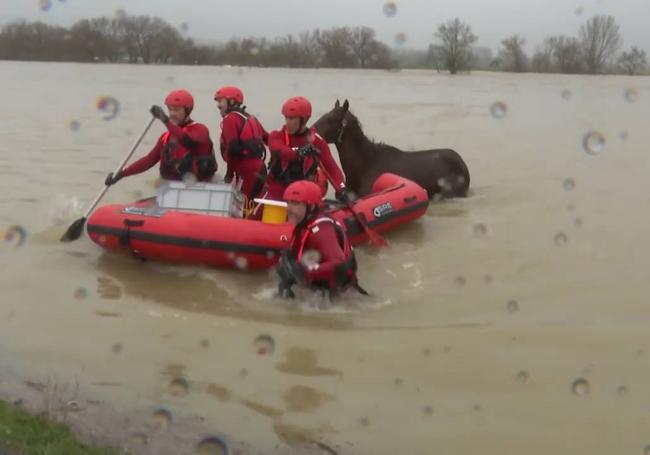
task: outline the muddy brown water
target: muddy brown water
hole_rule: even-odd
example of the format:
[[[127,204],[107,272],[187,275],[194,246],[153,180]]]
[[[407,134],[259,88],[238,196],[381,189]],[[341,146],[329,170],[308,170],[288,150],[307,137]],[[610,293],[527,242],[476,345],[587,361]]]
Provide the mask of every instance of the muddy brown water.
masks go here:
[[[650,377],[650,340],[648,334],[650,187],[648,156],[650,101],[650,78],[490,74],[451,77],[424,71],[401,72],[88,65],[1,62],[0,73],[4,107],[0,130],[0,226],[22,225],[28,236],[18,248],[15,235],[1,247],[0,354],[3,366],[27,378],[54,377],[64,383],[78,383],[86,395],[109,402],[122,413],[147,413],[163,407],[174,416],[200,417],[211,434],[242,442],[264,454],[278,444],[297,446],[319,440],[343,454],[413,453],[641,454],[650,441],[647,384]],[[472,197],[433,204],[424,218],[387,236],[393,246],[388,252],[359,248],[360,280],[375,296],[368,301],[352,298],[339,307],[325,308],[307,297],[292,306],[273,298],[274,282],[271,272],[249,273],[146,263],[103,251],[85,237],[69,245],[56,241],[69,222],[80,215],[148,120],[148,108],[176,86],[192,90],[198,100],[194,118],[209,125],[216,141],[220,122],[211,96],[217,86],[236,82],[245,90],[249,107],[269,129],[280,126],[279,106],[289,95],[302,94],[313,99],[317,115],[330,109],[336,98],[348,98],[370,137],[408,149],[453,147],[467,160],[472,176]],[[153,193],[156,170],[122,181],[110,191],[105,202],[122,202]],[[102,95],[116,98],[121,108],[113,120],[104,120],[95,103]],[[137,155],[145,153],[163,129],[157,124]]]

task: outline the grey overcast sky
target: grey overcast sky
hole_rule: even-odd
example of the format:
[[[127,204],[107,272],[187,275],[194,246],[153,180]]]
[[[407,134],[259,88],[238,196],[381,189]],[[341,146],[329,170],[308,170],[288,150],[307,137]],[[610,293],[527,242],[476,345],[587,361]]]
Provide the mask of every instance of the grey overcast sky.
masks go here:
[[[0,25],[18,18],[43,21],[54,24],[68,25],[81,18],[113,14],[119,8],[130,14],[156,15],[175,25],[188,23],[189,35],[200,40],[223,41],[233,36],[266,36],[270,37],[312,29],[346,25],[366,25],[377,29],[379,38],[392,45],[396,33],[403,32],[408,36],[407,47],[424,48],[433,40],[433,32],[437,24],[457,16],[472,25],[474,32],[479,38],[478,44],[496,49],[501,39],[516,33],[527,37],[529,52],[547,36],[555,34],[576,35],[580,24],[595,14],[612,14],[620,25],[626,48],[636,44],[650,52],[650,0],[397,0],[397,14],[389,19],[382,11],[385,0],[51,0],[51,8],[46,12],[41,11],[38,0],[0,0]],[[580,8],[583,14],[575,13]]]

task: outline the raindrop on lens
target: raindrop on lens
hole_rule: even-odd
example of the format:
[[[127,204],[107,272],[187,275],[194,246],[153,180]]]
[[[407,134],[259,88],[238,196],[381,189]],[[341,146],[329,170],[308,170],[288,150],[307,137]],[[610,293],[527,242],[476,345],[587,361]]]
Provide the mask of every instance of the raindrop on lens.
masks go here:
[[[258,355],[263,356],[271,355],[274,351],[275,347],[275,343],[273,339],[270,335],[264,334],[257,337],[254,343],[255,350]]]
[[[590,393],[590,384],[586,379],[582,378],[578,378],[572,383],[571,388],[572,393],[577,396],[584,396]]]
[[[168,390],[171,395],[177,397],[182,397],[187,395],[189,390],[189,385],[187,381],[183,378],[175,378],[169,383]]]
[[[186,22],[182,22],[179,27],[180,31],[184,34],[187,34],[189,31],[189,26]]]
[[[572,94],[571,90],[567,89],[565,89],[561,91],[561,95],[563,99],[568,100],[569,100],[572,98]]]
[[[578,217],[574,219],[574,225],[579,226],[580,226],[584,223],[583,222],[582,218]]]
[[[523,370],[519,372],[518,372],[516,376],[516,382],[520,384],[524,384],[528,381],[529,375],[527,371]]]
[[[157,409],[152,415],[152,422],[155,427],[162,429],[167,429],[172,421],[172,416],[170,412],[165,409]]]
[[[114,119],[118,115],[120,110],[120,106],[118,101],[113,97],[109,96],[105,96],[99,98],[96,103],[97,110],[104,114],[103,119],[107,121]]]
[[[118,354],[122,352],[123,349],[123,345],[119,343],[117,343],[113,345],[111,349],[114,354]]]
[[[196,455],[228,455],[228,448],[225,442],[221,438],[215,437],[208,437],[200,442],[197,446],[195,452]]]
[[[248,259],[242,256],[241,257],[237,257],[234,262],[235,262],[235,266],[240,270],[247,270],[248,266]]]
[[[389,1],[384,4],[383,9],[383,14],[387,17],[391,18],[395,16],[397,13],[397,7],[396,3],[392,1]]]
[[[304,253],[301,259],[301,264],[308,268],[316,265],[320,263],[321,255],[318,250],[308,250],[304,252]]]
[[[395,386],[401,386],[403,383],[403,379],[399,378],[395,378],[394,383]]]
[[[359,424],[360,422],[361,426],[366,427],[369,425],[369,419],[367,417],[363,417],[359,419]]]
[[[505,117],[507,113],[507,105],[503,102],[498,101],[500,102],[494,102],[490,107],[490,112],[493,117],[499,119],[501,119]]]
[[[475,225],[474,224],[473,231],[475,236],[478,237],[484,237],[487,233],[487,228],[484,224],[480,223]]]
[[[623,141],[627,141],[629,137],[629,132],[627,131],[622,131],[621,133],[620,131],[619,138]]]
[[[597,155],[603,152],[605,148],[606,143],[606,139],[604,135],[596,131],[589,131],[584,135],[583,140],[583,147],[588,154],[593,155]]]
[[[260,49],[257,47],[255,46],[250,49],[251,56],[252,55],[258,55],[260,53]]]
[[[568,239],[567,235],[561,232],[555,235],[554,240],[555,245],[559,247],[563,247],[567,245],[568,241]]]
[[[639,97],[638,91],[633,88],[629,88],[625,90],[624,95],[625,100],[630,103],[633,103],[637,101]]]
[[[80,287],[81,288],[77,288],[74,292],[74,298],[81,301],[86,300],[88,296],[88,292],[86,288]]]
[[[617,395],[622,397],[628,395],[629,391],[629,389],[627,386],[623,385],[622,385],[617,388]]]
[[[563,182],[563,188],[567,191],[573,191],[576,187],[576,183],[574,179],[572,178],[566,178]]]
[[[429,416],[433,415],[433,407],[428,405],[423,407],[423,411],[424,415]]]
[[[207,339],[202,339],[200,343],[201,347],[205,349],[209,348],[209,340]]]
[[[493,277],[490,275],[485,275],[484,277],[484,281],[486,285],[491,284],[493,280]]]
[[[41,11],[46,12],[50,10],[52,5],[51,0],[39,0],[38,3],[38,7],[39,7]]]
[[[461,287],[465,285],[466,284],[466,280],[465,277],[461,276],[456,276],[453,281],[455,285]]]
[[[582,15],[584,12],[584,8],[582,7],[577,7],[575,10],[575,14],[578,16]]]
[[[400,32],[395,35],[395,43],[399,46],[401,46],[405,44],[407,40],[407,37],[405,33]]]
[[[80,122],[76,120],[73,120],[69,122],[69,129],[74,132],[78,132],[79,131],[81,126]]]
[[[514,313],[518,311],[519,310],[519,306],[518,302],[514,300],[510,300],[507,304],[506,307],[508,312],[510,313]]]
[[[14,225],[7,228],[5,232],[3,237],[4,245],[10,247],[18,248],[23,246],[27,239],[27,232],[22,226]]]

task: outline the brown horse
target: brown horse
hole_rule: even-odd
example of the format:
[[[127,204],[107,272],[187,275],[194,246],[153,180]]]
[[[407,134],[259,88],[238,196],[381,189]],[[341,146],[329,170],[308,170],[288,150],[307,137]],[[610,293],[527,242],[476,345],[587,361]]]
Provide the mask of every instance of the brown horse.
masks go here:
[[[369,194],[373,183],[379,175],[388,172],[408,178],[426,189],[430,197],[463,197],[467,195],[470,179],[468,168],[459,154],[452,149],[437,149],[421,151],[405,152],[387,144],[376,143],[367,138],[363,132],[359,120],[349,110],[349,103],[346,99],[342,105],[337,100],[334,108],[317,120],[313,127],[327,142],[336,144],[348,188],[359,196]]]

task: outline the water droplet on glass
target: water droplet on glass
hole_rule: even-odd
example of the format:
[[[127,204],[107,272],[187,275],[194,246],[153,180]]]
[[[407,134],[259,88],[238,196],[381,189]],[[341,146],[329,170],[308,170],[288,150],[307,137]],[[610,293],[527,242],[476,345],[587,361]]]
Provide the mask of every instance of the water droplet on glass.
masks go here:
[[[401,386],[403,383],[403,379],[401,378],[395,378],[394,383],[395,386]]]
[[[406,43],[407,39],[407,35],[404,33],[400,32],[395,35],[395,42],[398,46],[402,46]]]
[[[76,120],[73,120],[69,122],[69,129],[74,132],[78,132],[79,131],[81,126],[80,122]]]
[[[449,353],[451,350],[451,346],[445,345],[443,348],[443,352],[445,353]]]
[[[639,97],[638,91],[633,88],[629,88],[625,90],[624,95],[625,100],[630,103],[633,103],[637,101]]]
[[[454,285],[461,287],[465,285],[466,284],[466,280],[465,277],[461,276],[456,276],[453,281]]]
[[[493,117],[499,119],[501,119],[505,117],[507,113],[507,105],[503,102],[498,101],[500,102],[494,102],[490,107],[490,112]]]
[[[574,179],[569,177],[570,178],[566,178],[563,182],[563,188],[567,191],[573,191],[576,187],[576,183]]]
[[[264,334],[257,337],[254,343],[254,346],[257,354],[261,356],[265,356],[273,354],[275,347],[275,343],[273,339],[270,335]]]
[[[617,387],[617,395],[621,397],[626,396],[627,396],[629,392],[629,388],[627,386],[623,385]]]
[[[247,270],[248,266],[248,260],[246,257],[240,256],[235,259],[235,266],[240,270]]]
[[[491,284],[493,281],[493,277],[490,275],[485,275],[484,278],[484,283],[487,285]]]
[[[123,350],[123,345],[120,343],[115,343],[111,348],[111,349],[114,354],[118,354],[122,352]]]
[[[127,15],[126,11],[124,9],[120,8],[116,8],[114,11],[115,16],[119,18],[125,18]]]
[[[154,426],[156,428],[164,430],[168,428],[172,421],[172,414],[168,410],[164,409],[158,409],[153,412],[151,419]]]
[[[578,217],[574,219],[574,225],[577,226],[582,226],[583,222],[582,218]]]
[[[189,390],[189,385],[187,381],[183,378],[175,378],[169,383],[168,388],[169,393],[173,396],[178,397],[183,397],[187,395]]]
[[[247,376],[248,374],[248,370],[246,368],[242,368],[239,373],[239,376],[242,377],[242,378]]]
[[[41,11],[46,12],[50,10],[52,5],[52,4],[51,0],[39,0],[38,2],[38,6]]]
[[[210,346],[209,340],[204,338],[205,339],[202,339],[200,343],[201,347],[205,349],[209,348],[209,344]]]
[[[96,106],[99,111],[104,114],[103,119],[107,121],[114,119],[119,113],[120,109],[120,105],[118,101],[114,97],[108,96],[104,96],[97,99]]]
[[[185,22],[184,22],[179,25],[179,30],[180,28],[181,33],[186,34],[189,32],[189,25]]]
[[[565,89],[561,91],[561,95],[563,99],[568,100],[569,100],[572,98],[572,94],[571,90],[567,89]]]
[[[363,417],[359,419],[359,424],[360,422],[361,426],[366,427],[369,425],[369,419],[367,417]]]
[[[573,394],[577,396],[584,396],[590,393],[590,384],[586,379],[582,378],[578,378],[572,383],[571,388]]]
[[[395,16],[397,13],[397,5],[396,3],[392,1],[387,1],[383,6],[383,14],[387,17],[391,18]]]
[[[425,357],[429,357],[430,356],[432,351],[431,350],[430,348],[426,348],[423,350],[423,354]]]
[[[475,403],[472,408],[474,410],[472,411],[478,412],[482,411],[482,405],[479,403]]]
[[[520,384],[525,384],[528,380],[529,379],[529,375],[527,371],[523,370],[519,372],[518,372],[516,376],[516,382]]]
[[[586,152],[591,155],[597,155],[601,153],[605,150],[606,140],[604,135],[596,131],[589,131],[584,135],[583,140],[583,147]]]
[[[511,301],[507,302],[506,308],[509,313],[514,313],[518,311],[519,309],[519,305],[517,301],[515,300],[509,300]]]
[[[313,267],[319,264],[321,259],[321,253],[317,250],[306,250],[303,254],[300,263],[307,268]]]
[[[478,237],[483,237],[487,235],[487,227],[483,224],[482,223],[478,223],[473,226],[473,231],[475,236]]]
[[[567,245],[568,241],[568,236],[564,233],[560,232],[555,235],[554,240],[555,245],[559,247],[563,247]]]
[[[619,134],[619,138],[623,141],[627,141],[629,138],[629,132],[627,131],[621,131]]]
[[[579,16],[583,14],[584,12],[584,8],[582,7],[577,7],[575,10],[575,15]]]
[[[422,410],[424,415],[427,416],[432,416],[434,411],[432,406],[427,405],[425,406],[424,406]]]
[[[86,288],[82,287],[78,287],[74,292],[74,298],[81,301],[86,300],[88,296],[88,292]]]
[[[27,239],[27,233],[26,229],[21,226],[17,225],[13,225],[8,227],[5,231],[3,236],[3,240],[4,246],[9,247],[17,248],[22,247],[25,243]]]
[[[195,455],[228,455],[228,448],[225,442],[221,438],[217,437],[209,437],[202,440],[197,446],[195,450]]]

